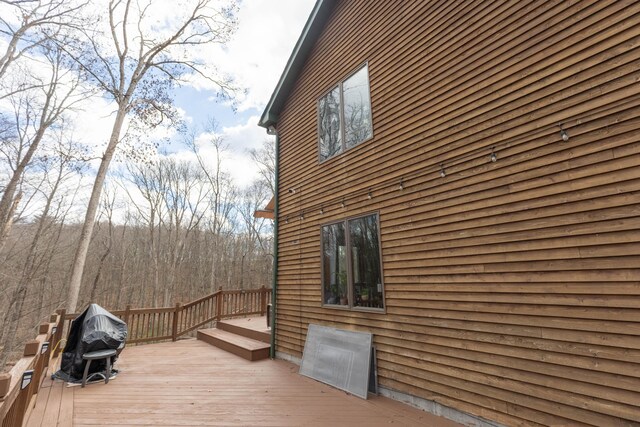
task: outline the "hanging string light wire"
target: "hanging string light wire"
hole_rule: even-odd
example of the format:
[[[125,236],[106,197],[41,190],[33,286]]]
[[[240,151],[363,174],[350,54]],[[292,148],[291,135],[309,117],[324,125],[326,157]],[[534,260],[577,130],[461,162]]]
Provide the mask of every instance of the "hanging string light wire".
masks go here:
[[[549,136],[549,128],[540,128],[505,141],[478,148],[457,156],[446,159],[446,170],[445,163],[441,161],[409,173],[405,171],[401,177],[398,185],[398,176],[393,176],[379,184],[355,191],[347,195],[340,195],[328,200],[324,200],[320,203],[305,207],[305,212],[316,211],[323,215],[330,206],[335,204],[343,208],[346,208],[346,201],[360,198],[364,196],[367,200],[372,200],[372,192],[375,190],[383,190],[395,186],[401,190],[406,189],[409,180],[426,176],[435,172],[441,177],[447,176],[447,169],[450,170],[468,161],[481,159],[489,154],[489,159],[491,163],[496,163],[498,159],[497,151],[501,149],[512,148],[536,139]],[[301,210],[293,214],[304,217],[304,213]],[[564,126],[568,123],[564,121]]]

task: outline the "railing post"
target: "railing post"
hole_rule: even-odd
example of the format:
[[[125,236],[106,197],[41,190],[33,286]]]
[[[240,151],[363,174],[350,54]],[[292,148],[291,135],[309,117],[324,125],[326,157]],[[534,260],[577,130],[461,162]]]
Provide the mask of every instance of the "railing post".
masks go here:
[[[22,389],[18,392],[18,396],[14,402],[15,408],[15,415],[14,422],[16,426],[21,426],[23,422],[29,404],[31,400],[33,383],[33,370],[29,370],[31,371],[26,371],[22,374],[23,378],[22,382],[29,381],[28,385],[27,385]],[[26,376],[30,378],[30,380],[25,380]]]
[[[266,287],[263,285],[260,289],[260,316],[264,316],[265,315],[266,307]]]
[[[178,337],[178,324],[179,326],[178,320],[179,314],[181,310],[181,303],[176,303],[176,305],[174,311],[173,321],[172,328],[172,341],[176,341]]]
[[[131,305],[127,303],[123,317],[124,322],[127,327],[128,333],[128,337],[126,338],[130,340],[133,339],[133,333],[132,326],[129,324],[130,318]]]
[[[216,303],[216,319],[217,321],[221,320],[222,316],[222,301],[223,297],[222,290],[222,286],[220,286],[218,291]]]
[[[129,325],[129,320],[131,308],[131,306],[132,305],[128,304],[125,309],[124,317],[123,321],[124,319],[125,324]]]
[[[55,344],[56,351],[52,353],[52,358],[58,355],[62,352],[63,348],[59,345],[63,339],[64,327],[66,322],[65,317],[66,319],[66,309],[59,309],[58,312],[59,318],[57,326]]]
[[[4,398],[9,392],[10,390],[10,386],[12,375],[8,373],[0,373],[0,398]]]

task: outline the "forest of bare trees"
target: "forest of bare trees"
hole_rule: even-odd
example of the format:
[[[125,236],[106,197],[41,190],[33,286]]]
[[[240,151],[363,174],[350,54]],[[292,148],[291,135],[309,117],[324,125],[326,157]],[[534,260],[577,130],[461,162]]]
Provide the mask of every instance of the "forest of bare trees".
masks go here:
[[[92,301],[114,310],[130,305],[138,307],[168,306],[203,296],[217,289],[254,288],[269,284],[272,265],[271,222],[253,217],[253,212],[266,204],[273,194],[273,141],[265,140],[261,148],[247,152],[260,176],[249,185],[237,186],[225,166],[228,145],[211,120],[199,132],[182,124],[171,97],[173,88],[180,85],[191,72],[217,83],[221,98],[232,99],[235,88],[231,79],[215,73],[215,67],[187,56],[184,49],[222,43],[234,32],[234,2],[217,8],[207,0],[184,1],[186,13],[176,18],[177,27],[157,33],[144,26],[152,3],[110,0],[98,14],[94,2],[54,0],[0,1],[0,248],[0,372],[21,349],[21,343],[33,337],[38,324],[58,308],[81,310]],[[75,137],[74,119],[92,97],[111,102],[114,122],[99,144],[93,146]],[[189,156],[156,151],[160,143],[148,136],[164,128]]]

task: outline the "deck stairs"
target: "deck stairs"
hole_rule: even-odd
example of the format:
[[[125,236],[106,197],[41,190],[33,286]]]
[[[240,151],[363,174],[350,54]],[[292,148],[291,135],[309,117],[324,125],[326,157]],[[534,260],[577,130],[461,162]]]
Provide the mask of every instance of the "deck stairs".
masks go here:
[[[216,328],[208,329],[202,329],[197,331],[197,339],[208,343],[214,346],[237,355],[247,360],[252,361],[265,359],[269,357],[270,342],[271,334],[270,329],[266,326],[266,317],[251,317],[239,319],[231,319],[217,322]]]

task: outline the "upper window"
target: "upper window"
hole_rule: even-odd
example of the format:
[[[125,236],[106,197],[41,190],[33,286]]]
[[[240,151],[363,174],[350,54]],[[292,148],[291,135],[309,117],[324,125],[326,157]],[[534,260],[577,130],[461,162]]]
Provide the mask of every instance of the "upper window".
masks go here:
[[[366,64],[331,90],[318,101],[319,150],[320,162],[349,149],[373,136],[372,125],[368,72],[368,68]]]
[[[323,289],[323,304],[341,306],[347,308],[367,308],[384,309],[384,304],[378,226],[378,216],[374,214],[322,226],[322,267]]]

